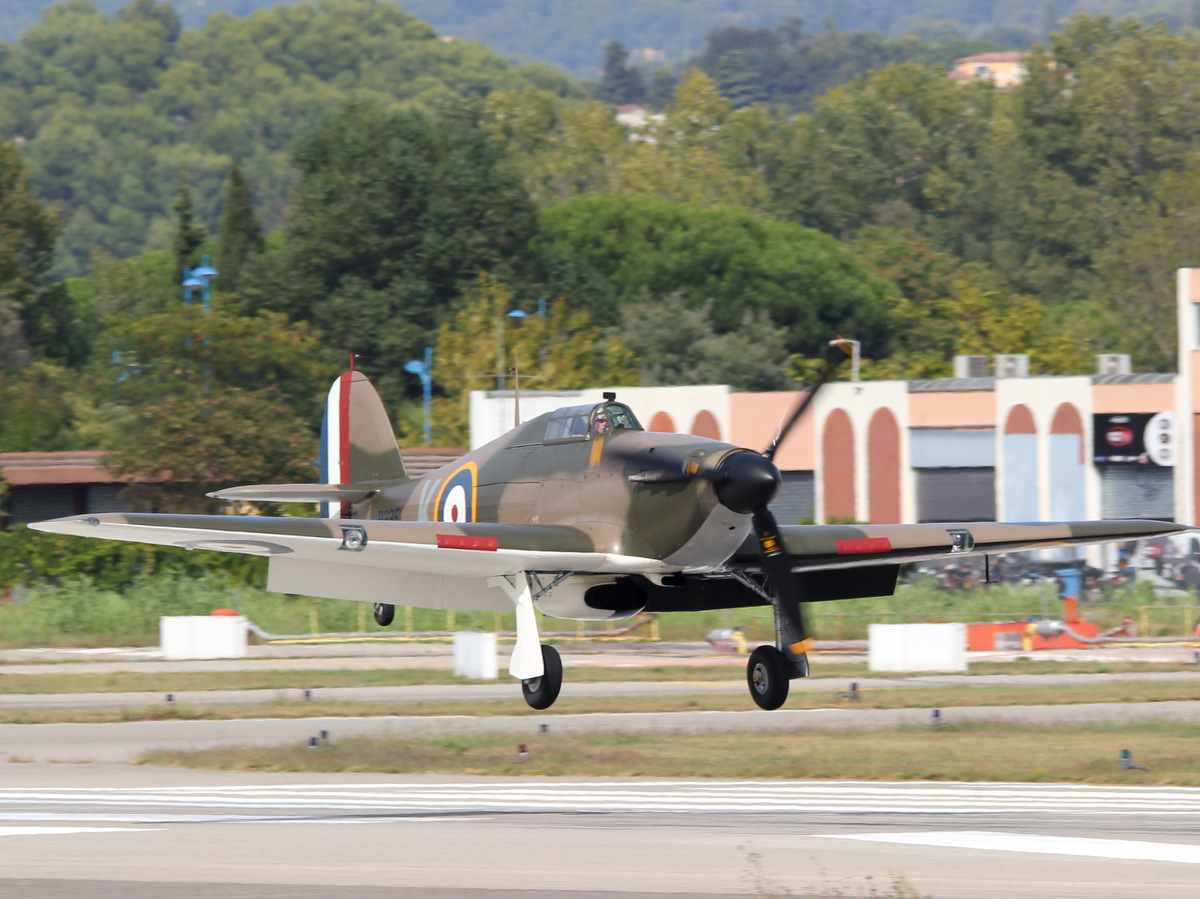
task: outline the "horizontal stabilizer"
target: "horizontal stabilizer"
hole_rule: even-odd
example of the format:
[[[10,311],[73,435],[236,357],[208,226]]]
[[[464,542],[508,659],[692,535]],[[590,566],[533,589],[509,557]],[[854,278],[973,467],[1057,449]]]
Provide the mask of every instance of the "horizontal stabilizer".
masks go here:
[[[377,488],[351,484],[342,485],[332,484],[270,484],[238,486],[217,491],[206,495],[227,501],[268,502],[356,503],[364,500],[377,492]]]

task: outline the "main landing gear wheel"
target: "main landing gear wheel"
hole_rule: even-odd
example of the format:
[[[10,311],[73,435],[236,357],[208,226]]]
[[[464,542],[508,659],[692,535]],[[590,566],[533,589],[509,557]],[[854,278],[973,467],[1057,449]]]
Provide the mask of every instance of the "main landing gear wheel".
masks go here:
[[[395,616],[395,606],[391,604],[375,603],[373,610],[374,621],[381,627],[389,626],[393,621]]]
[[[782,651],[772,645],[763,645],[754,650],[749,659],[747,667],[747,680],[751,696],[759,707],[765,710],[775,710],[782,706],[786,700],[789,692],[790,663]]]
[[[543,710],[549,708],[556,700],[561,690],[563,671],[560,655],[554,647],[542,644],[541,649],[544,668],[544,674],[540,677],[522,680],[522,690],[525,701],[532,709]]]

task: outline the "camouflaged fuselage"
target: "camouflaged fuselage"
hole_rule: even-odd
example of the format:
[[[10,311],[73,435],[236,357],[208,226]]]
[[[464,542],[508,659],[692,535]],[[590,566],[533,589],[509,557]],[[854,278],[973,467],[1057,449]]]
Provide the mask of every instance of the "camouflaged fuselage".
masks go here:
[[[674,458],[714,461],[738,449],[733,445],[691,436],[620,429],[604,434],[544,440],[547,414],[417,480],[382,486],[377,494],[351,508],[349,517],[401,521],[439,521],[454,524],[487,523],[513,526],[551,524],[572,528],[589,538],[588,551],[661,559],[687,554],[701,538],[710,565],[720,565],[741,544],[749,527],[749,515],[736,515],[720,505],[711,483],[701,479],[649,483],[629,480],[647,466],[631,459],[653,459],[656,453]]]

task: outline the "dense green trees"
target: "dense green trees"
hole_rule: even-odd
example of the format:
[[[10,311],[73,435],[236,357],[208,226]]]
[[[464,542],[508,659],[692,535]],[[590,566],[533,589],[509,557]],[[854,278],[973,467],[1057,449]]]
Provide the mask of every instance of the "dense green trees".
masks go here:
[[[1153,286],[1133,272],[1155,270],[1169,260],[1184,260],[1186,252],[1167,250],[1150,234],[1181,233],[1182,204],[1171,201],[1200,139],[1200,109],[1194,99],[1200,86],[1198,41],[1132,20],[1078,17],[1053,36],[1048,52],[1036,51],[1027,58],[1028,79],[1003,93],[986,83],[954,84],[937,72],[910,64],[891,67],[822,97],[812,117],[798,119],[794,138],[780,144],[777,174],[770,179],[775,213],[848,239],[871,224],[914,229],[933,249],[994,270],[1015,294],[1027,294],[1046,306],[1052,322],[1095,352],[1131,351],[1140,366],[1169,371],[1174,366],[1173,301],[1164,271]]]
[[[379,374],[380,387],[393,399],[403,363],[420,355],[462,291],[484,270],[508,281],[523,272],[525,248],[537,230],[536,209],[499,145],[481,126],[475,104],[449,105],[437,113],[385,112],[372,106],[355,104],[347,107],[297,146],[294,158],[299,175],[282,247],[245,274],[243,293],[254,308],[278,309],[297,321],[310,321],[323,332],[327,346],[363,355],[366,370]]]
[[[73,0],[52,8],[14,44],[0,44],[0,139],[20,139],[34,185],[43,200],[60,202],[65,222],[58,273],[71,276],[86,271],[95,248],[121,257],[168,246],[174,232],[170,207],[183,172],[194,195],[196,219],[209,231],[216,231],[224,180],[232,158],[255,186],[258,214],[269,229],[280,225],[294,175],[287,156],[294,139],[318,126],[352,95],[385,106],[428,105],[457,96],[483,96],[493,89],[536,86],[561,95],[577,91],[564,76],[541,64],[511,67],[479,44],[440,40],[432,28],[394,4],[377,0],[327,0],[262,10],[243,20],[218,13],[202,28],[183,32],[170,4],[143,0],[124,7],[110,20],[88,0]]]
[[[745,314],[765,314],[784,334],[789,351],[819,356],[831,333],[842,332],[862,340],[864,355],[878,354],[887,344],[885,285],[834,239],[811,229],[768,220],[735,208],[688,206],[648,198],[584,197],[551,206],[543,212],[543,239],[552,253],[569,258],[605,283],[617,307],[677,293],[693,308],[708,308],[713,325],[722,332],[741,327]]]
[[[52,359],[79,362],[85,352],[74,310],[63,285],[52,283],[50,276],[60,226],[57,214],[42,203],[32,189],[14,143],[0,140],[0,373],[20,367],[30,350]]]
[[[622,337],[636,360],[641,383],[647,385],[706,384],[728,384],[735,390],[762,391],[786,389],[793,383],[787,373],[790,359],[784,331],[773,323],[768,315],[746,311],[738,329],[719,333],[711,322],[711,303],[692,309],[680,292],[658,300],[633,303],[623,308]]]
[[[244,21],[217,15],[203,31],[182,31],[169,5],[139,0],[108,21],[86,0],[72,0],[0,53],[0,124],[14,139],[0,147],[0,449],[122,448],[125,470],[151,469],[146,446],[177,460],[169,476],[205,484],[286,476],[251,463],[274,440],[301,476],[325,387],[353,351],[399,419],[418,386],[401,368],[434,343],[441,440],[457,433],[467,376],[492,372],[495,310],[546,299],[551,314],[509,334],[536,386],[571,386],[590,373],[623,370],[648,382],[724,381],[746,390],[785,386],[836,332],[862,341],[865,377],[945,376],[955,353],[1031,352],[1036,372],[1086,372],[1091,351],[1132,351],[1139,369],[1173,366],[1173,267],[1195,262],[1200,179],[1200,48],[1190,35],[1101,17],[1073,19],[1027,60],[1027,82],[1003,92],[984,82],[961,84],[914,60],[888,66],[822,94],[808,115],[760,102],[791,76],[795,90],[815,92],[823,51],[800,25],[714,32],[705,71],[684,71],[655,118],[630,131],[609,106],[531,68],[511,69],[479,47],[438,40],[427,25],[385,2],[342,0],[263,11]],[[211,316],[181,304],[180,269],[206,253],[220,271]],[[608,86],[617,102],[640,84],[623,46],[611,45]],[[71,265],[89,272],[65,287],[51,281],[59,228]],[[258,403],[271,420],[252,438],[232,432]],[[833,31],[818,36],[823,48],[883,47]],[[912,30],[941,39],[962,34],[944,23]],[[120,261],[145,245],[162,249]],[[63,229],[50,200],[69,216]]]
[[[263,230],[254,212],[252,193],[249,185],[237,164],[233,163],[230,167],[219,233],[219,255],[222,267],[222,283],[228,289],[236,291],[241,270],[252,257],[263,252],[265,245]]]
[[[575,308],[563,300],[544,303],[542,313],[516,321],[507,314],[520,305],[507,285],[485,275],[468,287],[457,311],[439,329],[434,350],[433,376],[440,389],[433,404],[434,432],[440,445],[469,445],[469,394],[471,390],[490,389],[499,381],[509,388],[515,383],[509,374],[516,369],[523,389],[551,390],[637,383],[633,355],[614,331],[598,326],[587,309]]]

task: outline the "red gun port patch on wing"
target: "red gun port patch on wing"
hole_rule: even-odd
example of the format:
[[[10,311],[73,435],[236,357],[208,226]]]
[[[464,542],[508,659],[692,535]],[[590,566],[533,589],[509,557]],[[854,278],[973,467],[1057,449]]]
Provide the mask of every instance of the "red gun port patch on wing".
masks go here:
[[[836,554],[866,554],[891,552],[892,546],[889,538],[883,537],[881,538],[866,538],[835,540]]]
[[[498,551],[498,539],[494,537],[486,537],[462,535],[450,535],[436,534],[438,548],[448,548],[493,551]]]
[[[442,486],[435,503],[435,521],[454,523],[468,523],[476,521],[476,465],[472,462],[464,465],[454,472]]]

